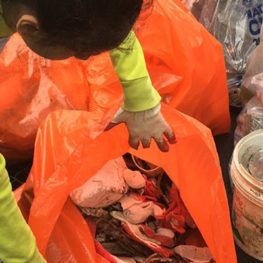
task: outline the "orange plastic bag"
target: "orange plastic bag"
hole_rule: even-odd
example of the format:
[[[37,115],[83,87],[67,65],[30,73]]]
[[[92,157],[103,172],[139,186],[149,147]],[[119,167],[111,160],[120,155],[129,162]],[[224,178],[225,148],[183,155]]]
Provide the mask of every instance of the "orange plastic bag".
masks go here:
[[[135,28],[138,37],[143,48],[147,65],[154,87],[158,90],[162,97],[164,102],[179,110],[184,113],[193,117],[200,121],[211,129],[214,135],[224,133],[228,131],[230,126],[229,105],[223,50],[221,44],[211,35],[206,30],[183,5],[180,0],[155,0],[153,9],[143,13]],[[90,108],[92,111],[99,110],[104,112],[112,107],[120,97],[121,89],[116,75],[112,67],[108,54],[103,54],[85,62],[85,67],[90,88]]]
[[[94,112],[105,112],[122,99],[122,91],[118,79],[107,53],[92,58],[84,63],[72,58],[64,61],[52,61],[41,58],[28,49],[19,36],[15,34],[7,44],[0,57],[0,151],[9,160],[26,159],[31,156],[36,133],[38,127],[49,113],[58,109],[65,109],[88,110]],[[163,98],[164,102],[181,111],[197,119],[212,129],[213,134],[220,134],[228,131],[230,122],[228,107],[228,99],[223,52],[221,46],[195,19],[179,0],[155,0],[153,9],[143,13],[136,27],[136,32],[143,47],[149,72],[154,85]]]
[[[27,48],[25,44],[18,35],[14,35],[8,43],[0,56],[0,147],[0,151],[9,160],[16,160],[27,159],[32,156],[36,133],[40,123],[45,119],[50,112],[60,109],[65,109],[88,110],[88,95],[89,91],[82,65],[75,59],[70,59],[63,61],[52,61],[39,57]]]
[[[236,263],[236,259],[230,221],[229,211],[217,153],[210,130],[195,120],[173,109],[163,105],[163,114],[170,124],[176,131],[178,143],[172,146],[169,153],[161,153],[154,142],[150,149],[135,151],[130,149],[128,145],[128,134],[125,125],[120,125],[107,132],[102,132],[105,125],[112,115],[107,115],[106,119],[101,119],[97,114],[77,111],[59,111],[51,114],[39,130],[36,142],[33,167],[20,199],[19,204],[35,235],[40,249],[50,263],[104,262],[102,258],[96,254],[93,240],[89,229],[85,220],[69,198],[69,192],[83,184],[109,161],[129,152],[141,158],[164,168],[168,175],[178,187],[183,200],[205,239],[217,263]]]

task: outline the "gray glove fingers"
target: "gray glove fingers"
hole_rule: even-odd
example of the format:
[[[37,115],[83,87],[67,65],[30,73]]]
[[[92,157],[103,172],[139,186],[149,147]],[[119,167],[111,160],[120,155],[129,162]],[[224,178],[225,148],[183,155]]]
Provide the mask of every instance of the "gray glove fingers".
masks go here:
[[[168,152],[169,150],[169,146],[167,142],[167,141],[162,138],[154,138],[154,139],[156,142],[159,148],[162,152]]]
[[[169,143],[171,144],[175,144],[176,142],[176,138],[174,133],[172,129],[169,127],[164,133],[165,137],[167,138]]]
[[[133,148],[137,150],[139,146],[139,138],[137,137],[130,136],[129,139],[129,145]]]
[[[145,138],[141,140],[142,142],[143,148],[150,148],[151,140],[150,138],[147,139]]]

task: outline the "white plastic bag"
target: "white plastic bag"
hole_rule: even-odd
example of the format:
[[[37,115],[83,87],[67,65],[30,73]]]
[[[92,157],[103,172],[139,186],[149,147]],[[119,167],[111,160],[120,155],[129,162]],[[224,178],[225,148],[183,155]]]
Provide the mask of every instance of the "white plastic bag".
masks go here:
[[[242,84],[241,85],[241,96],[243,104],[247,103],[252,97],[256,95],[256,91],[262,91],[263,83],[263,31],[262,29],[260,38],[261,40],[260,44],[256,47],[256,49],[252,52],[248,58],[246,69],[246,72],[243,78]],[[262,12],[263,10],[263,3],[262,5]]]
[[[223,46],[227,70],[228,84],[230,96],[230,103],[234,106],[242,106],[239,88],[246,68],[247,58],[260,42],[260,31],[263,18],[263,0],[204,0],[198,3],[196,7],[194,5],[193,12],[199,21],[221,42]]]

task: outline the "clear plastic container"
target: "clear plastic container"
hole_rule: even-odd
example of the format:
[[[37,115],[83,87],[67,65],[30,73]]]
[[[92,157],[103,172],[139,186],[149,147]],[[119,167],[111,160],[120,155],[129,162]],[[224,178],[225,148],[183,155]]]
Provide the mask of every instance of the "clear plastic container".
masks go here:
[[[263,185],[263,181],[261,176],[263,171],[262,161],[263,143],[263,129],[251,133],[238,142],[234,151],[231,166],[231,176],[234,186],[234,192],[232,212],[233,234],[237,245],[249,255],[259,260],[263,260]],[[251,172],[255,172],[254,176]]]

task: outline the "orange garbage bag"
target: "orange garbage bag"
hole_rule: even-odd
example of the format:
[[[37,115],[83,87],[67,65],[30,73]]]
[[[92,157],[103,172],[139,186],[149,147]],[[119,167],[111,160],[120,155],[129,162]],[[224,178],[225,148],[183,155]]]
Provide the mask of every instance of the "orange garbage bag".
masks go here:
[[[10,161],[26,160],[32,156],[36,133],[40,123],[45,119],[50,112],[60,109],[65,109],[88,110],[88,95],[89,91],[87,82],[80,62],[73,58],[63,61],[52,61],[39,57],[27,48],[25,44],[18,35],[14,35],[7,44],[0,56],[0,148],[0,152]]]
[[[64,110],[55,112],[50,115],[39,130],[36,141],[33,166],[27,182],[23,188],[19,203],[22,211],[36,237],[39,248],[46,257],[49,263],[105,262],[105,260],[97,254],[91,233],[92,231],[78,210],[69,198],[70,191],[84,184],[87,180],[104,166],[108,161],[119,157],[128,152],[138,157],[162,167],[178,188],[181,196],[188,210],[192,216],[208,245],[217,263],[237,263],[236,258],[230,222],[229,210],[218,158],[212,135],[209,129],[197,121],[167,106],[163,105],[162,111],[171,126],[175,129],[178,142],[171,146],[170,153],[161,153],[153,142],[150,149],[140,149],[136,151],[129,148],[128,141],[128,133],[125,125],[120,125],[107,132],[102,131],[113,114],[108,114],[102,120],[97,113]]]
[[[135,27],[135,31],[143,48],[148,70],[154,86],[159,92],[164,102],[184,113],[195,118],[210,128],[214,135],[225,133],[229,130],[230,124],[228,91],[226,81],[226,72],[223,51],[221,44],[210,34],[206,30],[183,5],[180,0],[155,0],[153,8],[143,12]],[[108,53],[92,58],[85,63],[85,68],[90,88],[90,110],[106,111],[112,107],[121,95],[121,88],[119,84],[118,79],[114,71]]]
[[[62,109],[87,110],[93,112],[105,112],[121,101],[122,95],[121,87],[107,52],[83,62],[72,58],[64,61],[52,61],[41,58],[28,49],[23,41],[18,35],[13,35],[0,56],[0,150],[9,161],[29,158],[32,154],[37,128],[51,111]],[[230,122],[228,106],[228,99],[223,52],[220,44],[195,19],[179,0],[155,0],[153,7],[142,13],[135,28],[138,37],[143,47],[148,68],[153,84],[162,96],[164,102],[181,111],[197,119],[212,129],[213,134],[220,134],[228,131]]]

